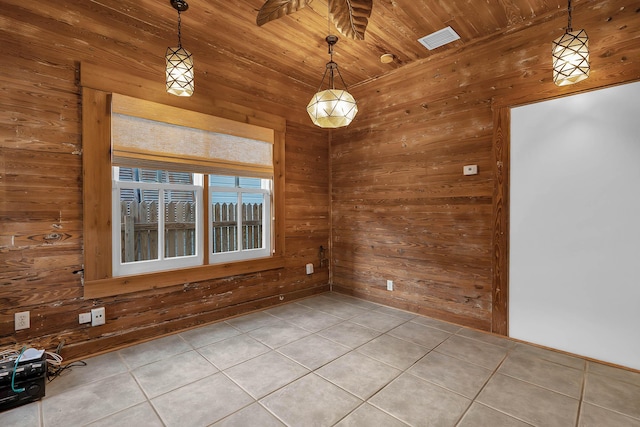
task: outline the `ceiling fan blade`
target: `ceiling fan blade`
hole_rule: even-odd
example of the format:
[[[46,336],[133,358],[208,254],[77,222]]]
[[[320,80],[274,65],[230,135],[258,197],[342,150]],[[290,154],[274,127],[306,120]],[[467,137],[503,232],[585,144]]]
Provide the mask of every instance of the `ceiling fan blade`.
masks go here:
[[[364,40],[365,33],[372,10],[373,0],[329,0],[330,4],[330,13],[334,24],[340,33],[346,37],[354,39]]]
[[[261,26],[266,23],[297,11],[301,9],[312,2],[312,0],[267,0],[261,8],[256,19],[257,26]]]

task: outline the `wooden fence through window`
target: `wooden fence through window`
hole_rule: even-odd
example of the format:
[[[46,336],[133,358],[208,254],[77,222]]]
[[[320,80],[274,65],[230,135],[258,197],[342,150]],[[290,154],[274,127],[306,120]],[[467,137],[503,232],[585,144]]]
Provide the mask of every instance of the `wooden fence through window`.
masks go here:
[[[121,262],[128,262],[158,259],[158,203],[154,202],[121,201]],[[165,237],[164,250],[165,258],[193,255],[196,253],[196,232],[195,228],[196,206],[194,202],[171,202],[165,205]],[[218,253],[238,250],[238,241],[237,204],[229,203],[218,203],[213,205],[210,227],[213,233],[213,252]],[[261,249],[263,236],[262,219],[262,203],[242,204],[242,249]]]

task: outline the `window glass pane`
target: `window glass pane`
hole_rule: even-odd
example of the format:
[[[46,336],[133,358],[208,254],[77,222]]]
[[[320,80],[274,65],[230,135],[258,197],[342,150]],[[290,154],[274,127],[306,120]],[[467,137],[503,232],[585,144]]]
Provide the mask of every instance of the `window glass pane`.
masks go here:
[[[257,249],[263,247],[263,217],[264,195],[253,193],[242,193],[242,249]]]
[[[130,181],[128,182],[134,181],[134,173],[133,168],[124,167],[120,167],[119,169],[118,176],[118,180],[121,181]]]
[[[134,171],[137,175],[136,181],[143,182],[163,183],[167,182],[167,172],[165,171],[156,170],[138,169],[134,169]]]
[[[168,174],[169,183],[190,184],[194,184],[193,173],[183,172],[175,172],[169,171]]]
[[[233,176],[210,175],[209,176],[209,182],[210,186],[223,187],[236,187],[236,178],[237,177]]]
[[[260,189],[261,187],[261,183],[262,179],[258,178],[239,177],[239,186],[242,188],[253,188]]]
[[[132,199],[131,194],[140,194],[140,189],[121,189],[120,194],[121,236],[121,262],[124,263],[158,259],[158,190],[144,190],[145,193],[155,193],[154,201],[149,201]]]
[[[237,193],[231,192],[211,192],[211,219],[212,241],[212,248],[213,253],[229,252],[238,250],[237,236],[238,232],[237,215],[238,197]]]
[[[196,194],[194,191],[176,190],[166,190],[164,194],[165,226],[164,241],[165,250],[164,253],[165,258],[185,256],[191,256],[196,254]]]

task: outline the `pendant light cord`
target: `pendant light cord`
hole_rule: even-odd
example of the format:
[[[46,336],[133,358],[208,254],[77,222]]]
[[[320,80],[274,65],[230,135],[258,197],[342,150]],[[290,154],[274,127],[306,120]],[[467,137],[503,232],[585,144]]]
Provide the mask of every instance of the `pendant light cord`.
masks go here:
[[[331,34],[330,17],[330,1],[332,0],[327,0],[327,17],[328,29],[327,34],[329,35]]]
[[[181,12],[178,8],[178,47],[181,48],[182,48],[181,41]]]
[[[571,0],[568,0],[568,25],[567,32],[571,32],[573,31],[572,26],[572,7]]]

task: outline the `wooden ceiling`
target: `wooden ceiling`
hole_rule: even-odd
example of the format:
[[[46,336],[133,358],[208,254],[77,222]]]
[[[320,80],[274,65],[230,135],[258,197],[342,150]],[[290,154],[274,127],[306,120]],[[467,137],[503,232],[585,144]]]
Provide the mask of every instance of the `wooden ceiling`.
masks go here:
[[[335,50],[335,59],[347,84],[351,86],[377,78],[397,68],[442,52],[452,52],[466,44],[516,29],[548,16],[566,13],[567,0],[374,0],[365,40],[352,40],[341,36]],[[262,75],[274,72],[302,86],[318,87],[328,57],[325,39],[328,31],[326,0],[314,0],[305,8],[260,27],[256,26],[256,15],[265,0],[188,0],[189,8],[182,16],[182,45],[193,53],[198,71],[217,76],[216,68],[225,68],[226,72],[250,69]],[[118,38],[119,27],[126,26],[127,32],[133,32],[137,40],[120,41],[134,45],[134,49],[150,50],[139,43],[157,45],[156,51],[165,46],[177,44],[177,13],[168,0],[92,0],[80,2],[62,1],[59,5],[68,7],[63,19],[72,25],[91,25],[91,30],[106,37]],[[449,25],[461,36],[459,40],[431,52],[416,40]],[[380,63],[380,56],[387,53],[394,54],[394,62],[387,64]],[[582,0],[574,2],[574,19],[576,23]],[[336,33],[335,27],[331,26],[331,32]],[[109,22],[119,22],[111,27]]]

